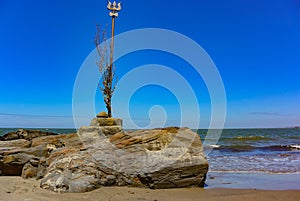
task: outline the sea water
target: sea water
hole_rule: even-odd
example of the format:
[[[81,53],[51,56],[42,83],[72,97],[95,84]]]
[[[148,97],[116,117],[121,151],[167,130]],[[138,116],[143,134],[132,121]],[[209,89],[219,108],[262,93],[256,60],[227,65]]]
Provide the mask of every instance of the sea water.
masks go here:
[[[207,156],[210,166],[210,171],[219,172],[242,172],[265,173],[300,173],[300,129],[224,129],[218,142],[213,145],[208,145],[214,148]],[[209,141],[210,139],[206,137],[207,130],[197,130],[204,144],[204,149],[210,148],[205,145],[205,141]]]
[[[207,156],[209,163],[209,170],[206,182],[207,188],[214,188],[218,187],[225,188],[249,188],[275,190],[300,189],[300,129],[225,129],[216,144],[205,145],[211,140],[206,134],[208,130],[197,130],[204,144],[204,150],[213,147],[213,149]]]

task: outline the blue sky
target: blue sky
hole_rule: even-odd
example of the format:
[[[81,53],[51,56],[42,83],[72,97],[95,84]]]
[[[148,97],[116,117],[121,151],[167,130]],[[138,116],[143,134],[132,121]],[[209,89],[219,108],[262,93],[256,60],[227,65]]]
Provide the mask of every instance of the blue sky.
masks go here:
[[[202,46],[210,56],[216,65],[223,80],[227,97],[227,112],[226,127],[283,127],[300,125],[300,85],[299,81],[300,67],[300,0],[210,0],[170,1],[146,0],[142,1],[132,0],[122,0],[123,8],[116,22],[116,34],[140,28],[160,28],[172,30],[188,36]],[[105,0],[74,1],[44,0],[38,1],[30,0],[24,1],[0,0],[0,66],[1,70],[0,85],[0,127],[73,127],[72,118],[72,92],[77,73],[84,60],[94,48],[93,41],[96,23],[104,26],[110,22]],[[119,78],[132,69],[141,65],[156,63],[172,67],[186,78],[194,90],[199,101],[203,123],[203,127],[207,127],[210,117],[210,102],[207,90],[203,82],[184,61],[172,55],[156,51],[142,51],[130,54],[117,61],[117,73]],[[143,126],[149,123],[148,112],[152,105],[162,105],[168,114],[169,124],[176,124],[180,116],[178,100],[169,91],[157,86],[148,86],[137,91],[131,99],[130,110],[133,119],[138,125]],[[97,103],[96,112],[106,109],[101,101],[101,94],[97,93],[95,98]],[[115,44],[117,48],[123,44]]]

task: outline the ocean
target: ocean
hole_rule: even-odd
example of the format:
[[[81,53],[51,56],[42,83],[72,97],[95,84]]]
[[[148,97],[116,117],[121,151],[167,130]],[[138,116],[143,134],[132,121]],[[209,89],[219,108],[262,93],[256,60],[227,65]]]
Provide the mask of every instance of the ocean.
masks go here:
[[[261,173],[300,173],[300,129],[227,129],[223,130],[222,135],[212,151],[207,156],[210,166],[210,171],[217,172],[238,172]],[[210,141],[210,138],[205,139],[206,130],[197,130],[202,140]],[[204,149],[209,147],[206,147],[204,142]]]
[[[292,128],[286,128],[282,129],[224,129],[218,142],[213,146],[214,148],[207,156],[209,164],[209,170],[206,181],[206,188],[245,188],[269,190],[288,190],[295,189],[300,190],[300,129]],[[205,142],[211,141],[206,136],[207,130],[197,130],[201,138],[204,143],[204,150],[211,148],[207,146]]]
[[[211,188],[215,187],[244,188],[271,189],[275,190],[292,189],[300,189],[300,129],[294,128],[284,128],[280,129],[224,129],[220,138],[217,144],[213,145],[214,149],[206,156],[209,162],[209,171],[207,177],[206,187]],[[197,131],[204,145],[204,150],[212,148],[205,144],[212,139],[206,138],[207,130],[200,129]],[[40,130],[58,133],[67,133],[76,132],[76,129],[37,129]],[[0,136],[8,132],[18,130],[13,128],[0,128]]]

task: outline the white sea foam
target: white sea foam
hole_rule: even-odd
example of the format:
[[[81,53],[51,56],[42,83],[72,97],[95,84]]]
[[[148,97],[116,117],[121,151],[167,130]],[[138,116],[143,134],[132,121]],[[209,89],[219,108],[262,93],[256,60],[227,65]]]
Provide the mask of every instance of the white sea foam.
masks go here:
[[[214,145],[208,145],[211,147],[215,148],[219,148],[221,146],[216,144]]]
[[[290,148],[295,149],[299,149],[300,151],[300,145],[296,144],[294,145],[290,145]]]

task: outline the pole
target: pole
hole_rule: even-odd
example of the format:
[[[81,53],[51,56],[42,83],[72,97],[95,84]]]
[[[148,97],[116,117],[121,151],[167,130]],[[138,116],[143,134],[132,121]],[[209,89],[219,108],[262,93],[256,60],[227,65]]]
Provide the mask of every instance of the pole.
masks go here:
[[[113,61],[114,47],[114,39],[115,23],[115,17],[112,17],[112,28],[111,37],[111,41],[110,56],[110,70],[112,70]],[[112,76],[112,73],[111,74]]]
[[[112,33],[111,40],[110,57],[110,68],[112,69],[113,62],[114,46],[114,38],[115,32],[114,34],[115,28],[115,18],[118,17],[118,13],[121,9],[121,3],[118,3],[118,4],[114,1],[112,4],[109,0],[107,6],[108,10],[112,11],[108,14],[112,17]]]
[[[110,83],[112,83],[113,75],[112,68],[113,70],[113,62],[114,46],[114,33],[115,19],[116,18],[112,17],[112,25],[111,40],[110,55],[110,63],[108,71],[109,69],[109,77]]]
[[[108,77],[107,88],[106,88],[108,92],[106,105],[108,112],[108,117],[111,117],[111,98],[114,90],[113,83],[113,63],[114,45],[115,26],[115,18],[118,17],[118,11],[122,10],[121,9],[121,3],[116,4],[115,0],[112,4],[109,0],[107,6],[108,10],[110,10],[109,16],[112,17],[112,26],[111,35],[110,54],[110,63],[107,70],[108,70]]]

